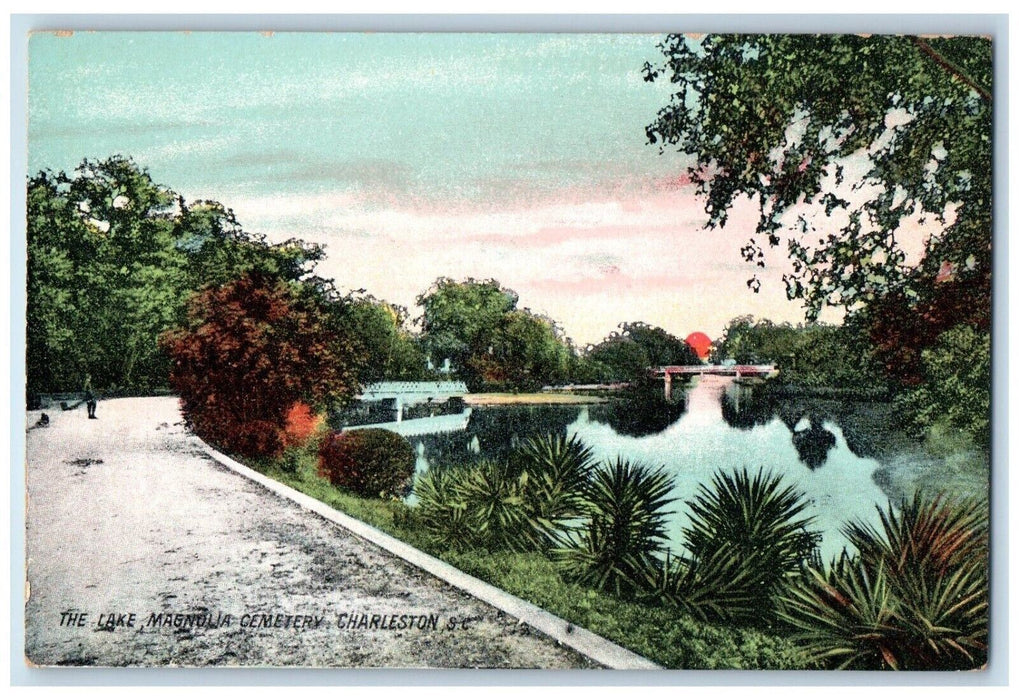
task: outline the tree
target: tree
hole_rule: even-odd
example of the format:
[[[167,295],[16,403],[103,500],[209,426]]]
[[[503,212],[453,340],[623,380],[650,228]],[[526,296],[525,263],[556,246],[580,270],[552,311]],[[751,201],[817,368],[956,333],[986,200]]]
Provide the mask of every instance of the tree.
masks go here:
[[[570,367],[571,349],[562,339],[561,333],[554,322],[524,309],[511,311],[504,316],[495,332],[493,352],[502,378],[510,387],[525,390],[536,390],[547,384],[560,382],[566,379]]]
[[[29,391],[51,391],[78,388],[83,374],[90,373],[96,386],[129,385],[145,380],[160,363],[154,337],[171,323],[179,305],[180,257],[173,245],[175,197],[125,159],[115,158],[100,162],[84,161],[72,178],[63,173],[42,172],[29,180],[27,233],[28,253],[27,367]]]
[[[487,354],[493,341],[496,330],[506,314],[515,309],[518,298],[516,293],[503,287],[495,280],[480,281],[470,278],[460,282],[447,278],[440,278],[425,292],[417,297],[417,302],[423,309],[421,323],[425,346],[433,361],[439,364],[448,357],[458,370],[465,373],[469,381],[478,381],[478,371],[470,369],[470,360]]]
[[[608,379],[630,381],[643,378],[649,367],[668,365],[689,365],[700,364],[700,360],[686,342],[662,329],[642,322],[624,322],[619,325],[619,331],[614,332],[600,343],[588,349],[586,356],[590,362],[601,364],[608,369]]]
[[[503,287],[495,280],[478,281],[470,278],[461,282],[441,277],[431,288],[416,299],[425,311],[421,319],[424,345],[435,363],[449,358],[471,389],[488,388],[533,390],[545,384],[564,380],[568,375],[574,355],[573,349],[557,324],[551,319],[517,307],[518,295],[513,291]]]
[[[644,66],[645,80],[668,79],[676,86],[672,99],[646,131],[649,142],[694,156],[686,172],[706,199],[707,227],[724,226],[733,204],[747,196],[759,206],[759,221],[743,252],[746,260],[765,266],[765,246],[785,245],[794,267],[784,278],[789,299],[802,299],[811,320],[827,305],[857,310],[890,293],[902,294],[910,304],[921,298],[945,269],[978,292],[980,305],[989,309],[991,250],[991,41],[977,37],[931,38],[893,36],[711,35],[700,38],[673,35],[662,42],[663,64]],[[916,217],[936,222],[919,262],[910,260],[901,238],[901,224]],[[809,217],[801,204],[821,209],[820,219]],[[863,162],[863,175],[848,181],[849,172]],[[756,277],[747,283],[756,290],[760,284]]]
[[[355,370],[363,361],[344,324],[341,301],[325,299],[318,288],[255,272],[229,284],[208,288],[191,299],[187,325],[166,333],[160,341],[172,360],[171,385],[179,393],[186,422],[197,434],[231,452],[247,456],[277,456],[284,447],[288,414],[298,401],[317,409],[350,398],[358,388]]]
[[[263,237],[244,232],[230,210],[215,202],[201,201],[188,205],[176,192],[154,182],[146,171],[129,159],[116,156],[100,161],[85,160],[72,174],[44,171],[29,179],[27,187],[27,386],[29,393],[63,391],[79,388],[84,374],[91,374],[94,385],[107,391],[117,387],[141,391],[165,387],[170,365],[156,342],[161,331],[185,323],[188,296],[205,285],[222,284],[254,271],[290,280],[302,279],[328,290],[328,283],[311,277],[315,263],[324,256],[321,247],[296,240],[270,246]]]
[[[405,329],[406,309],[369,296],[357,296],[349,299],[346,309],[351,334],[357,338],[366,355],[365,365],[360,374],[361,381],[367,383],[384,380],[420,380],[426,377],[426,360],[420,343]]]

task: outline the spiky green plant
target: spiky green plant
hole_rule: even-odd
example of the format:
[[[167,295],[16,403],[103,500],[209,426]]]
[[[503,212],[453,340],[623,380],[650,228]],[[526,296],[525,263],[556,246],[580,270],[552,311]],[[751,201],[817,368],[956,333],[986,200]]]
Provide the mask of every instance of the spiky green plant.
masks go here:
[[[640,583],[642,576],[664,547],[667,516],[672,512],[664,510],[674,499],[667,497],[673,486],[673,479],[661,469],[618,458],[613,462],[603,464],[594,470],[584,489],[584,522],[580,530],[567,534],[563,546],[552,551],[566,575],[582,584],[619,594],[634,590]]]
[[[731,620],[752,620],[770,616],[775,606],[773,598],[789,577],[798,575],[816,549],[821,535],[808,529],[811,519],[801,516],[808,504],[803,493],[791,486],[784,486],[780,476],[760,469],[753,475],[745,468],[731,474],[719,472],[714,475],[710,487],[702,485],[694,499],[688,502],[691,523],[683,530],[688,554],[688,568],[698,574],[689,581],[698,583],[688,591],[689,605],[698,600],[708,600],[713,589],[718,591],[720,599],[737,599],[743,603],[725,605],[721,618]],[[709,604],[701,616],[713,616],[722,606]],[[676,597],[682,597],[685,591],[676,588]]]
[[[790,577],[800,575],[805,564],[813,557],[820,535],[807,529],[811,519],[800,517],[807,504],[802,493],[782,485],[780,477],[759,470],[753,477],[745,468],[733,474],[716,473],[710,485],[704,485],[687,505],[691,522],[684,530],[686,554],[668,557],[664,565],[653,563],[643,574],[643,583],[650,594],[679,608],[698,619],[731,622],[759,622],[773,619],[776,592]]]
[[[461,464],[434,468],[419,476],[415,485],[418,502],[419,521],[433,544],[459,550],[476,549],[525,551],[531,548],[527,509],[523,502],[528,477],[502,461],[483,461],[475,464]]]
[[[707,622],[719,621],[723,622],[742,621],[760,612],[753,589],[752,568],[744,566],[740,557],[735,553],[720,550],[704,558],[696,559],[668,554],[664,562],[652,561],[644,568],[639,582],[642,596],[655,603],[664,603],[682,610],[694,618]]]
[[[584,490],[595,464],[592,451],[575,436],[568,438],[561,435],[546,435],[526,440],[511,456],[525,477],[524,500],[528,521],[526,536],[537,550],[547,550],[561,542],[564,533],[575,527],[584,510]]]
[[[460,497],[467,505],[467,521],[473,529],[476,544],[491,550],[506,549],[514,551],[525,551],[529,549],[528,522],[524,493],[527,486],[527,475],[512,468],[506,462],[486,460],[463,470],[459,488]]]
[[[796,638],[813,657],[841,668],[884,668],[908,670],[953,670],[979,667],[986,662],[988,625],[987,511],[972,501],[959,502],[919,494],[900,503],[899,509],[879,509],[881,529],[857,522],[844,529],[851,546],[859,552],[855,555],[844,554],[826,571],[813,570],[781,598],[780,616],[797,630]]]
[[[470,522],[468,506],[462,490],[463,469],[455,468],[433,468],[417,476],[413,489],[417,499],[416,513],[427,539],[432,545],[451,549],[461,550],[473,547],[476,537]]]

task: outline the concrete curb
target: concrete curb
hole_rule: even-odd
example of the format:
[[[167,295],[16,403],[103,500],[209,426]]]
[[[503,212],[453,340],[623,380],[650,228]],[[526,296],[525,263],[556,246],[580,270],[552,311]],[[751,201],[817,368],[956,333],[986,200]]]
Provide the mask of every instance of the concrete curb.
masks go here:
[[[276,494],[294,502],[455,587],[487,603],[542,632],[558,642],[611,669],[632,670],[661,669],[658,665],[590,631],[572,624],[532,604],[465,573],[367,524],[353,518],[311,497],[266,476],[232,459],[203,443],[206,452],[217,462],[244,477],[261,485]]]

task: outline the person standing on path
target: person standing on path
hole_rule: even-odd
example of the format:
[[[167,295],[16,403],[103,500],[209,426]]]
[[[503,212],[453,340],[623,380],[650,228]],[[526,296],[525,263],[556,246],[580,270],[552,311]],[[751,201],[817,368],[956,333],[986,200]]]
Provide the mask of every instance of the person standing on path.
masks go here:
[[[97,419],[96,412],[96,397],[92,387],[91,378],[90,374],[86,374],[83,387],[84,397],[86,405],[88,417],[90,419]]]

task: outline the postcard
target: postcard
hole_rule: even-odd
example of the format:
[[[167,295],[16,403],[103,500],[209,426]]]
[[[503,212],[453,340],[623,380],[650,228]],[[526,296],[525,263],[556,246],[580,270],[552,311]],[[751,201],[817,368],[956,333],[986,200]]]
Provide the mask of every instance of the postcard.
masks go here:
[[[191,667],[571,669],[982,670],[989,660],[992,212],[992,40],[986,37],[855,34],[652,34],[50,31],[29,38],[27,216],[25,661],[32,667]]]

